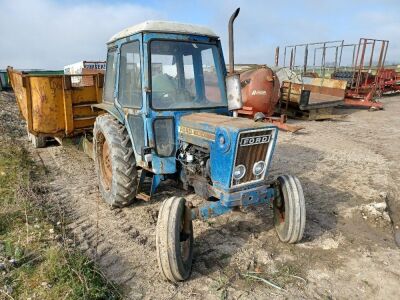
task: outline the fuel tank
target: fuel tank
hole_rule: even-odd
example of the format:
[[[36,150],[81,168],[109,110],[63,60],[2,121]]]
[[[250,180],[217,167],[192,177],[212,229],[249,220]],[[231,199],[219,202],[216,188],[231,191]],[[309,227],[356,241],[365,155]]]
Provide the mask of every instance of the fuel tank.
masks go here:
[[[253,115],[258,112],[262,112],[267,116],[272,116],[279,98],[280,89],[279,80],[273,71],[267,67],[263,66],[245,71],[240,74],[240,79],[242,87],[242,98],[244,106],[243,110],[251,111]]]

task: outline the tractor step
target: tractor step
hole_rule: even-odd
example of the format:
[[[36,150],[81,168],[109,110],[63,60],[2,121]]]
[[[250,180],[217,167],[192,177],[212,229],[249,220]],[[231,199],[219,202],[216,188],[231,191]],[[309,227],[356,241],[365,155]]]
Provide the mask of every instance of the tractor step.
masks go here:
[[[137,192],[136,199],[139,199],[145,201],[150,201],[152,196],[155,192],[158,186],[163,178],[163,177],[164,176],[155,174],[150,171],[143,169],[141,171],[140,177],[137,188]],[[151,182],[146,181],[146,178],[151,178]]]
[[[149,195],[143,192],[142,192],[136,195],[136,197],[137,199],[142,200],[147,202],[148,201],[151,199],[151,195]]]

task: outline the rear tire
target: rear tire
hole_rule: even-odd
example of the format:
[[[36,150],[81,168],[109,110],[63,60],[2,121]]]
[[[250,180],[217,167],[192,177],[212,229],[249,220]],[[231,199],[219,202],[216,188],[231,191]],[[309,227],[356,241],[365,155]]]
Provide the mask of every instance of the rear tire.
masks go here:
[[[159,212],[156,231],[156,245],[158,262],[160,270],[164,278],[172,282],[177,282],[185,280],[190,277],[193,257],[193,230],[192,221],[190,218],[189,224],[185,224],[190,228],[190,233],[185,233],[183,230],[183,226],[185,211],[185,198],[172,197],[165,200],[162,204]]]
[[[137,190],[137,174],[135,158],[131,141],[125,126],[121,124],[113,117],[109,114],[104,114],[97,117],[95,122],[93,134],[94,154],[96,171],[98,178],[100,191],[104,200],[113,207],[123,207],[129,205],[135,198]]]
[[[301,184],[297,177],[289,175],[278,176],[276,183],[277,188],[279,191],[280,197],[276,197],[273,204],[274,210],[274,225],[279,238],[282,242],[295,243],[299,242],[302,238],[304,233],[306,214],[305,203],[303,191]]]

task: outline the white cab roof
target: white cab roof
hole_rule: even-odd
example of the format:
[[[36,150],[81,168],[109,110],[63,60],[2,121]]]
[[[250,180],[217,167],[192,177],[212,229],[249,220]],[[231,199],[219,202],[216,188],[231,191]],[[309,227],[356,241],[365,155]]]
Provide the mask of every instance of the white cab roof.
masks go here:
[[[141,32],[153,32],[168,33],[189,34],[200,35],[214,37],[219,37],[213,31],[206,27],[202,26],[165,21],[154,21],[150,20],[133,26],[125,29],[116,34],[112,36],[108,43],[110,43],[119,39]]]

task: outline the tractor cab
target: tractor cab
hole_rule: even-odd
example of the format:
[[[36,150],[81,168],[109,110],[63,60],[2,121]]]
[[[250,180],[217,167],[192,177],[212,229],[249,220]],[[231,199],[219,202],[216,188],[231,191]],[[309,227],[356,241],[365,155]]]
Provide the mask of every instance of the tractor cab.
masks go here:
[[[148,21],[129,28],[113,36],[108,43],[107,66],[103,100],[102,106],[107,108],[121,123],[125,124],[134,143],[134,150],[137,164],[145,169],[150,168],[156,174],[171,174],[176,172],[175,161],[175,154],[177,142],[177,123],[182,115],[186,115],[195,112],[207,112],[228,115],[228,111],[225,84],[226,70],[219,39],[215,33],[205,27],[161,21]]]

